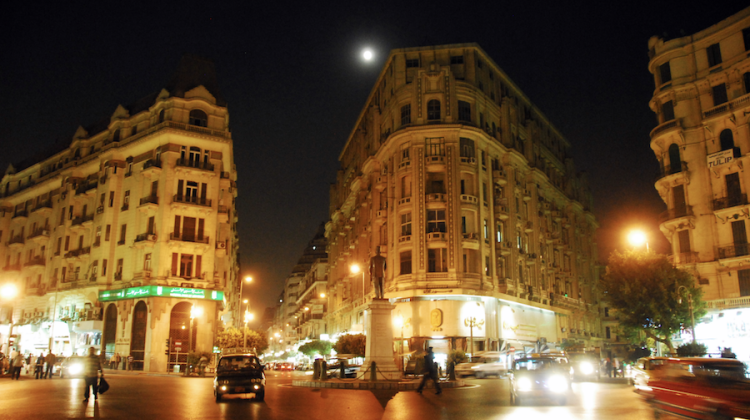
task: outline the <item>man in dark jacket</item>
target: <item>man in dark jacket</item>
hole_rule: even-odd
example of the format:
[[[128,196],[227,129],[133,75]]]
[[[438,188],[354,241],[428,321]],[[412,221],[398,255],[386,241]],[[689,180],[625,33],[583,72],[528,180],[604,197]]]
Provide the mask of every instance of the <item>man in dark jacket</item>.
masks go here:
[[[90,347],[88,356],[84,358],[84,374],[85,388],[84,395],[85,399],[82,401],[86,404],[89,400],[90,392],[90,388],[93,388],[93,396],[96,401],[98,398],[98,387],[99,371],[101,371],[101,377],[105,376],[104,375],[100,357],[95,354],[96,350],[94,347]]]
[[[442,391],[439,384],[436,365],[434,361],[434,354],[432,350],[432,347],[428,347],[427,352],[424,358],[424,366],[423,370],[424,374],[421,382],[419,386],[415,392],[422,394],[421,393],[428,379],[432,379],[435,385],[436,390],[436,394],[441,394]]]

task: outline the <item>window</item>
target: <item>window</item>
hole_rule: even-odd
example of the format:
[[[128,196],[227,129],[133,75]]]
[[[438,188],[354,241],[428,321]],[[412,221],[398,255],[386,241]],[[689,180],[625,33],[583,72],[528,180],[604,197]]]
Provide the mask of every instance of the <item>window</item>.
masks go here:
[[[460,157],[472,158],[475,157],[475,151],[474,142],[472,139],[464,138],[460,138]]]
[[[412,105],[408,104],[401,107],[401,124],[402,126],[407,125],[411,123],[411,106]]]
[[[488,240],[490,236],[489,231],[488,222],[485,218],[483,227],[484,235],[484,239],[487,240]]]
[[[416,59],[406,59],[406,68],[415,68],[419,67],[419,60],[418,58]]]
[[[745,91],[746,95],[748,93],[750,93],[750,72],[745,72],[743,75],[743,79]]]
[[[683,254],[691,252],[690,241],[689,230],[683,230],[678,232],[679,246],[679,252]]]
[[[122,278],[123,269],[124,263],[124,259],[121,258],[117,260],[117,263],[115,275],[115,280],[121,280]]]
[[[446,232],[445,210],[427,210],[427,233],[436,232]]]
[[[120,130],[118,129],[114,132],[112,140],[114,142],[119,142],[120,138]]]
[[[742,32],[743,35],[744,45],[746,51],[750,50],[750,28],[744,28]]]
[[[128,225],[124,224],[122,225],[121,226],[120,239],[118,243],[119,244],[124,244],[126,240],[127,226]]]
[[[404,251],[400,253],[400,275],[408,274],[412,274],[412,253],[409,249],[409,251]]]
[[[105,241],[109,241],[110,240],[111,230],[111,225],[106,225],[105,236]]]
[[[192,277],[193,269],[193,255],[187,254],[182,254],[180,259],[179,272],[180,277],[185,277],[189,278]]]
[[[471,104],[467,102],[463,101],[458,101],[458,117],[459,121],[463,121],[470,122],[472,121],[471,114]]]
[[[720,45],[718,43],[712,45],[707,48],[707,52],[709,67],[715,66],[721,63],[722,61],[721,53],[720,49]]]
[[[146,271],[150,271],[151,269],[151,265],[152,255],[151,253],[147,253],[144,257],[144,264],[143,269]]]
[[[163,109],[159,112],[158,121],[160,123],[164,122],[165,116],[165,110]]]
[[[441,137],[439,138],[428,138],[425,140],[426,144],[426,156],[445,156],[445,139]]]
[[[444,248],[436,248],[434,249],[428,249],[428,272],[447,272],[447,265],[446,260],[447,250]]]
[[[191,125],[203,127],[207,127],[207,116],[205,112],[201,110],[197,109],[190,110],[189,119],[189,124]]]
[[[733,134],[730,129],[724,129],[720,134],[720,143],[722,151],[727,150],[732,150],[734,147]]]
[[[489,256],[485,256],[485,267],[484,272],[485,270],[485,276],[489,276],[491,275],[490,266],[490,258]]]
[[[611,339],[611,329],[608,325],[608,327],[605,327],[605,334],[607,339]]]
[[[412,234],[411,225],[411,213],[405,213],[401,215],[401,235],[402,237],[406,236],[410,236]]]
[[[712,88],[714,103],[714,107],[719,105],[727,102],[728,100],[726,86],[726,84],[719,84],[721,85],[713,86]]]
[[[660,79],[661,84],[664,84],[671,81],[672,78],[671,73],[670,63],[668,62],[663,64],[659,67]]]
[[[110,208],[113,207],[114,203],[115,192],[113,191],[111,191],[109,197],[109,206]]]
[[[411,176],[405,176],[401,178],[401,198],[406,198],[411,197],[411,189],[412,185],[411,180]]]
[[[428,102],[427,107],[427,114],[428,120],[433,121],[441,119],[441,105],[439,100],[433,99]]]
[[[405,143],[401,145],[401,162],[405,162],[410,160],[409,147],[409,143]]]
[[[497,222],[496,240],[499,244],[503,242],[504,232],[504,223],[500,221]]]
[[[673,105],[673,101],[670,100],[662,104],[662,110],[663,120],[662,122],[670,121],[675,119],[674,109]]]
[[[458,55],[460,56],[451,56],[450,61],[450,62],[452,65],[457,64],[464,64],[464,59],[462,55]]]
[[[95,282],[98,275],[98,260],[95,260],[92,265],[91,270],[90,280]]]
[[[106,276],[107,272],[108,259],[103,259],[102,262],[102,270],[101,274],[102,276]]]
[[[669,146],[668,152],[670,161],[670,165],[669,167],[668,174],[672,174],[681,172],[681,163],[679,147],[678,145],[673,143],[673,144]]]
[[[65,245],[64,250],[67,251],[69,250],[70,242],[70,236],[66,236],[65,243]]]
[[[126,190],[124,194],[122,210],[127,210],[129,207],[130,190]]]
[[[483,67],[483,62],[481,60],[477,59],[477,67],[480,69],[484,68]]]
[[[744,270],[738,270],[737,276],[739,282],[740,296],[744,297],[745,296],[750,296],[750,269],[746,269]]]

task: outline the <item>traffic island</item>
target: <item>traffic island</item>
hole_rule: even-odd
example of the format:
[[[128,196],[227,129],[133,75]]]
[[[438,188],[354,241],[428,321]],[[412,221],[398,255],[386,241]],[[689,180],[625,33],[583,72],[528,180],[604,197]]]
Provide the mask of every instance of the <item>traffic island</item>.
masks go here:
[[[396,390],[401,391],[416,390],[419,386],[421,380],[401,381],[375,381],[353,380],[330,379],[325,381],[317,380],[293,380],[292,385],[296,387],[321,388],[364,390],[371,390],[375,389],[386,390]],[[440,381],[440,388],[456,388],[465,386],[464,380],[457,380],[455,381]],[[434,388],[434,384],[430,382],[424,387],[430,389]]]

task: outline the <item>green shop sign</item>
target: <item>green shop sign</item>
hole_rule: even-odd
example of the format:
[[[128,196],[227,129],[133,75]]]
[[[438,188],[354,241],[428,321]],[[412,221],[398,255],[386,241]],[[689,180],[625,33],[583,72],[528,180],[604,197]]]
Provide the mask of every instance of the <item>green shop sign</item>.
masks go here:
[[[151,285],[147,286],[134,287],[123,289],[100,291],[98,300],[103,302],[127,299],[133,299],[151,297],[165,297],[178,298],[199,299],[219,301],[223,301],[224,295],[223,291],[178,287],[170,287],[164,286]]]

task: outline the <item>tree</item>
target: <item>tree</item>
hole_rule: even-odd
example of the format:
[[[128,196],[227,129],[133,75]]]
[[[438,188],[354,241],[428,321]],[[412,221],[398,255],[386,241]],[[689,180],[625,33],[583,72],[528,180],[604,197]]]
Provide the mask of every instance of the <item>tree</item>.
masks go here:
[[[683,357],[702,357],[707,353],[707,349],[706,345],[698,343],[689,342],[681,345],[676,349],[678,356]]]
[[[362,357],[365,355],[366,343],[366,337],[362,334],[346,334],[339,337],[338,341],[333,345],[333,349],[338,353],[343,354],[353,354]]]
[[[617,314],[620,326],[626,337],[635,342],[643,341],[638,337],[642,332],[647,337],[666,345],[670,353],[676,352],[670,338],[682,329],[690,326],[691,319],[688,307],[687,293],[692,294],[694,316],[697,321],[705,315],[705,304],[702,300],[702,289],[697,287],[691,274],[672,265],[665,256],[650,252],[628,251],[621,253],[615,251],[610,257],[606,273],[600,281],[603,298]]]
[[[321,340],[315,340],[300,346],[297,350],[311,358],[313,358],[316,354],[324,356],[330,355],[332,347],[332,345],[329,341]]]
[[[221,348],[237,348],[246,347],[243,343],[244,336],[243,331],[244,330],[233,327],[222,329],[220,329],[216,336],[215,345]],[[265,333],[256,331],[246,328],[246,332],[247,348],[254,348],[257,353],[262,353],[268,346],[268,342]]]

